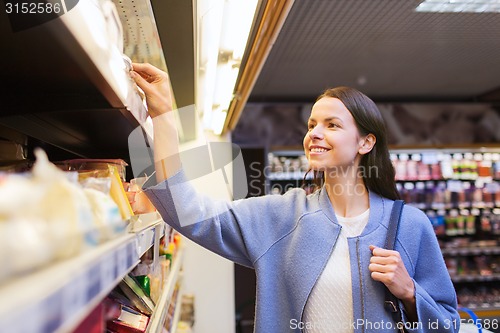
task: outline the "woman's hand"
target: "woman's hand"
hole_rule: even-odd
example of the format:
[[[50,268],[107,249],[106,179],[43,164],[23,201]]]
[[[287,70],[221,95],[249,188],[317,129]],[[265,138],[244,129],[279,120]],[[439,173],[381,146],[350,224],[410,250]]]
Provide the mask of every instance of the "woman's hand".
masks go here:
[[[408,319],[412,321],[417,321],[416,303],[415,296],[415,288],[413,280],[410,276],[402,260],[399,252],[376,247],[371,245],[372,256],[370,260],[369,269],[371,272],[371,277],[375,280],[383,283],[389,289],[392,294],[403,302]]]
[[[148,107],[148,111],[151,117],[153,118],[172,110],[172,92],[169,79],[167,73],[147,63],[142,64],[138,63],[133,63],[130,75],[136,83],[144,92],[146,96],[146,100]]]
[[[373,246],[369,246],[372,252],[372,256],[370,260],[369,270],[372,272],[371,277],[375,280],[384,283],[394,296],[402,300],[414,299],[414,284],[408,273],[400,256],[399,252],[385,249]]]
[[[130,75],[135,81],[138,86],[145,92],[148,108],[148,112],[152,119],[154,131],[154,157],[157,182],[160,182],[175,174],[181,168],[181,164],[179,154],[179,144],[178,135],[173,109],[173,96],[168,74],[149,64],[145,64],[133,63]],[[149,209],[152,207],[146,206],[145,209]]]

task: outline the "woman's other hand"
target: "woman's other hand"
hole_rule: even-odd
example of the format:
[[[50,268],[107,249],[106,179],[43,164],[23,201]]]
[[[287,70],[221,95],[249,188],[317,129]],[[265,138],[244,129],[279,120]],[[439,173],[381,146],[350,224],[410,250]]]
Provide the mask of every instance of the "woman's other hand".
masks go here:
[[[389,250],[371,245],[370,248],[372,255],[368,269],[371,271],[371,277],[375,280],[383,283],[393,295],[402,301],[409,320],[415,322],[418,320],[416,309],[415,288],[413,279],[409,276],[408,272],[398,251]]]
[[[148,112],[152,118],[173,110],[172,103],[172,92],[168,75],[167,73],[147,63],[133,63],[130,75],[139,87],[143,90],[146,97],[146,102],[148,106]]]
[[[371,271],[371,277],[375,280],[384,283],[394,296],[402,300],[408,300],[413,299],[415,295],[414,290],[414,284],[405,267],[399,252],[376,247],[372,245],[370,248],[372,255],[368,269]]]

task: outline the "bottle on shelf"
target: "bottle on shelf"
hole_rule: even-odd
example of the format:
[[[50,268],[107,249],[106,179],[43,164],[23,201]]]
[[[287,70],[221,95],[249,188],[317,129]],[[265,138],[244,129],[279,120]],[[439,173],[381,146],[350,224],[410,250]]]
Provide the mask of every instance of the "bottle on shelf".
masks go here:
[[[450,236],[454,236],[458,234],[457,222],[458,216],[458,212],[456,209],[452,209],[449,213],[445,218],[446,231],[446,235]]]
[[[492,155],[493,167],[493,171],[492,169],[493,174],[493,178],[497,180],[500,180],[500,153],[493,153]]]
[[[452,179],[454,174],[454,168],[453,168],[451,155],[447,154],[443,154],[441,161],[441,168],[442,178],[445,179]]]

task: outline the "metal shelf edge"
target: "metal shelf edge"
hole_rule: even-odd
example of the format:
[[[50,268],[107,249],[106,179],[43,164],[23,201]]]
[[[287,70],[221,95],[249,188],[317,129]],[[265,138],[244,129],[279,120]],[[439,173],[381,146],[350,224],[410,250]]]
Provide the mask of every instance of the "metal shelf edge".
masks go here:
[[[164,288],[157,303],[157,306],[152,314],[147,328],[146,333],[161,332],[161,328],[163,327],[167,310],[170,303],[168,300],[170,299],[174,289],[179,274],[183,259],[184,253],[184,249],[181,247],[178,252],[173,263],[172,268],[168,277],[164,284]]]

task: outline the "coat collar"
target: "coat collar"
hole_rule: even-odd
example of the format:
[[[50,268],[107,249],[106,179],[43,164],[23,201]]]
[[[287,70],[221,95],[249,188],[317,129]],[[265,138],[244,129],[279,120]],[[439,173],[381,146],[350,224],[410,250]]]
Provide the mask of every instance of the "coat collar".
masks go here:
[[[369,216],[369,220],[367,225],[363,231],[361,235],[362,236],[371,232],[377,228],[386,218],[386,213],[387,199],[379,195],[372,191],[369,191],[370,212]],[[318,196],[319,204],[321,209],[324,213],[333,223],[338,224],[334,209],[331,203],[326,190],[325,187],[322,187]]]

